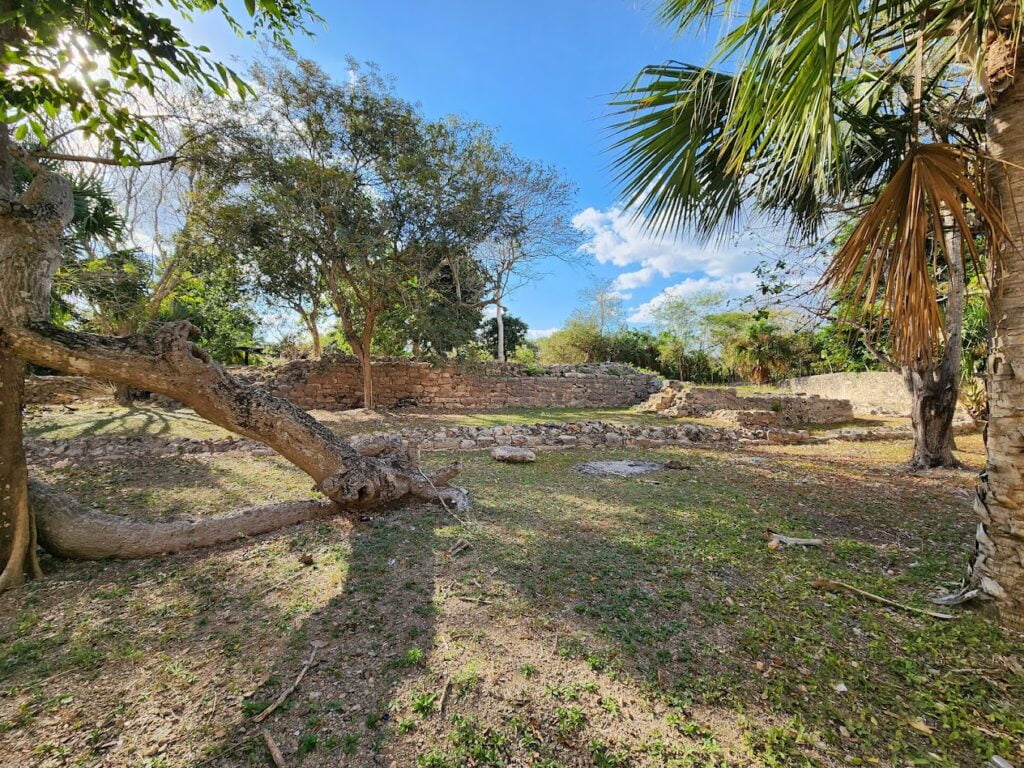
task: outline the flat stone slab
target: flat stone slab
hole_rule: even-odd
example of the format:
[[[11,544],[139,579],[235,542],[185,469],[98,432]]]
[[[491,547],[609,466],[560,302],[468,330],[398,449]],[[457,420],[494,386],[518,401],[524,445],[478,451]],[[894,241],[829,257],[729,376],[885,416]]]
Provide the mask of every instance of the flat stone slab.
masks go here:
[[[663,464],[651,461],[633,460],[603,460],[582,463],[574,466],[574,470],[583,474],[595,476],[609,476],[632,477],[657,472],[666,468]]]
[[[503,462],[510,463],[531,463],[536,460],[536,456],[534,452],[526,448],[511,446],[498,446],[490,450],[491,459]]]

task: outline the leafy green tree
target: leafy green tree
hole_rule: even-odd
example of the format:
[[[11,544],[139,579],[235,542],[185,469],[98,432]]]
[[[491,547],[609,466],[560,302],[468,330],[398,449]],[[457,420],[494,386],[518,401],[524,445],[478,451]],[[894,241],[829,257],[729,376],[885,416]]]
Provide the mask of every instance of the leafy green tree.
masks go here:
[[[294,222],[283,222],[281,216],[286,214],[297,215],[298,211],[289,201],[283,205],[274,197],[283,193],[280,188],[267,185],[254,185],[249,198],[242,201],[220,202],[221,189],[214,184],[213,192],[198,192],[200,203],[190,222],[190,236],[206,240],[208,247],[216,250],[226,258],[240,258],[247,263],[246,279],[254,294],[266,300],[269,305],[295,312],[311,338],[313,357],[318,358],[321,354],[320,324],[326,311],[326,283],[314,253],[295,237]]]
[[[517,349],[527,341],[528,324],[520,318],[507,314],[503,318],[504,346],[507,356],[514,356]],[[480,330],[481,339],[487,349],[491,351],[498,360],[498,318],[490,318],[484,322]]]
[[[223,157],[219,159],[223,198],[244,219],[273,222],[279,242],[299,251],[320,274],[326,294],[349,347],[359,357],[363,371],[363,403],[373,407],[371,360],[376,327],[387,315],[394,329],[403,324],[403,313],[394,308],[404,304],[407,331],[414,344],[445,348],[473,334],[480,314],[441,306],[455,294],[458,303],[463,279],[470,298],[478,295],[464,272],[458,276],[451,265],[494,232],[503,201],[486,164],[488,133],[456,119],[427,122],[410,103],[396,97],[387,82],[374,71],[360,71],[347,83],[336,83],[313,62],[298,59],[256,66],[252,73],[261,90],[261,100],[241,105]],[[218,237],[215,224],[208,235]]]
[[[347,443],[287,402],[246,386],[225,372],[187,338],[195,328],[185,323],[172,324],[151,336],[110,339],[58,328],[49,323],[52,279],[66,250],[65,233],[76,217],[74,187],[51,162],[154,165],[184,159],[183,146],[157,157],[159,135],[145,116],[144,96],[157,90],[161,77],[197,82],[212,93],[250,92],[238,76],[183,38],[177,21],[159,13],[164,8],[137,0],[41,1],[8,5],[0,16],[0,39],[4,44],[0,93],[4,106],[0,122],[0,393],[0,559],[0,590],[21,583],[27,573],[39,575],[22,437],[20,396],[26,361],[157,391],[184,402],[228,429],[265,442],[307,472],[327,496],[342,505],[362,506],[393,501],[408,495],[455,499],[456,491],[444,488],[455,469],[436,473],[427,485],[410,457],[392,456],[385,460],[362,457]],[[89,526],[81,526],[82,508],[63,498],[60,515],[48,517],[49,532],[60,541],[63,555],[132,552],[137,557],[224,540],[223,521],[198,521],[183,540],[175,526],[151,527],[142,522],[92,514]],[[220,0],[174,0],[170,5],[177,15],[221,11],[239,32],[267,35],[279,42],[314,16],[304,0],[246,0],[240,22]],[[279,510],[231,520],[231,534],[268,530],[282,523]],[[414,161],[398,170],[407,177],[436,176],[437,167]],[[53,510],[53,500],[41,486],[37,494],[37,516]],[[380,199],[365,197],[347,210],[361,216]],[[379,259],[386,249],[375,241],[366,258]],[[415,244],[443,242],[442,237],[401,239]],[[32,180],[20,186],[16,178],[26,172]],[[86,156],[75,151],[82,146],[90,147]]]
[[[710,347],[711,340],[708,319],[714,311],[725,304],[728,295],[723,291],[706,290],[689,296],[669,296],[653,310],[654,326],[660,330],[671,332],[682,342],[687,349],[707,351]]]
[[[621,328],[607,337],[607,350],[606,355],[608,360],[650,370],[657,370],[659,363],[658,339],[650,331],[631,328]]]
[[[228,363],[238,359],[238,346],[254,346],[258,319],[254,312],[247,286],[232,264],[212,264],[200,274],[190,274],[175,293],[162,305],[156,319],[158,323],[187,320],[198,328],[198,339],[206,350],[216,359]]]

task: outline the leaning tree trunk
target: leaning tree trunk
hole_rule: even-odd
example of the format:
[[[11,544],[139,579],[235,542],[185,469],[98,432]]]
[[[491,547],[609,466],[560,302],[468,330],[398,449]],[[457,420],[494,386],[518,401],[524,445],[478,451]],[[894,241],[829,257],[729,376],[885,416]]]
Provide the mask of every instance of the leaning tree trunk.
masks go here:
[[[938,359],[922,365],[908,366],[903,369],[904,378],[912,399],[911,419],[914,436],[913,454],[910,463],[913,469],[950,468],[961,466],[953,454],[955,447],[953,424],[957,406],[962,349],[962,332],[966,294],[966,284],[959,237],[953,230],[953,224],[950,220],[944,226],[948,255],[949,285],[945,318],[945,335],[943,353]]]
[[[0,178],[0,559],[0,591],[22,583],[26,575],[39,575],[39,567],[36,558],[35,529],[29,506],[26,463],[22,442],[22,400],[25,357],[11,342],[10,332],[25,322],[40,321],[48,317],[52,278],[61,260],[63,228],[71,221],[74,203],[70,183],[58,174],[35,166],[36,176],[21,196],[15,194],[9,159],[11,150],[5,125],[0,133],[0,151],[7,162],[2,163],[5,178]]]
[[[189,340],[199,330],[186,321],[169,324],[150,336],[107,337],[62,330],[48,323],[30,323],[6,333],[14,352],[29,361],[73,374],[131,384],[139,388],[165,395],[192,408],[197,414],[230,431],[265,443],[312,477],[321,493],[345,508],[358,508],[386,503],[410,495],[436,499],[439,494],[431,485],[444,485],[454,473],[446,469],[430,480],[420,472],[412,457],[400,451],[372,457],[366,456],[304,411],[258,387],[236,379]]]
[[[980,516],[971,582],[994,601],[1002,624],[1024,631],[1024,219],[1018,209],[1024,199],[1024,83],[1013,75],[1020,64],[1019,53],[1001,37],[986,53],[987,85],[992,106],[987,129],[990,155],[996,160],[992,174],[1010,240],[993,266],[991,306],[991,349],[987,367],[990,411],[986,442],[987,466],[979,481],[975,508]]]

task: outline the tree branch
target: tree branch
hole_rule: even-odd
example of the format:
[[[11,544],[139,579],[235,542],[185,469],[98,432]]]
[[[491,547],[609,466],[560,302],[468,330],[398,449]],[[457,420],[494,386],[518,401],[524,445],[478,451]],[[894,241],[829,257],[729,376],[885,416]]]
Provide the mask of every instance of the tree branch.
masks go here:
[[[45,159],[63,162],[72,162],[129,167],[140,167],[176,163],[182,158],[178,153],[148,160],[137,160],[125,163],[115,158],[61,153],[40,150],[29,153],[32,158],[39,159]]]
[[[5,340],[20,358],[66,372],[114,382],[166,395],[190,407],[199,415],[231,431],[266,444],[312,477],[320,491],[344,508],[360,508],[391,502],[408,495],[429,499],[460,493],[459,489],[441,489],[441,494],[423,480],[414,456],[407,450],[370,458],[291,403],[234,377],[189,340],[198,330],[186,321],[168,324],[152,335],[109,337],[66,331],[46,322],[0,330],[0,340]],[[437,476],[445,477],[448,468]]]

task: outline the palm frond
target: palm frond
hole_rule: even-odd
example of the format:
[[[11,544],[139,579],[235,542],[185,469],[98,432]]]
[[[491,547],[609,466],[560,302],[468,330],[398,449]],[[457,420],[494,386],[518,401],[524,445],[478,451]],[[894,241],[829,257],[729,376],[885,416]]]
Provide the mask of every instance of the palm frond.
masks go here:
[[[709,235],[733,220],[740,209],[743,174],[729,170],[729,138],[724,132],[733,80],[732,76],[685,64],[669,63],[645,68],[638,79],[612,104],[624,118],[613,127],[621,136],[612,148],[621,152],[614,163],[628,208],[642,215],[644,223],[655,231],[689,228],[702,235]]]
[[[953,231],[959,235],[967,258],[977,264],[981,261],[975,242],[976,229],[972,224],[978,222],[989,245],[988,258],[998,258],[998,246],[1007,236],[998,204],[988,196],[977,178],[976,169],[983,166],[983,159],[975,152],[951,144],[912,145],[899,169],[887,183],[823,275],[822,283],[838,290],[861,317],[877,317],[878,324],[888,323],[893,357],[902,364],[930,360],[943,337],[943,323],[937,299],[934,263],[940,255],[947,263],[956,256],[947,252],[943,219],[952,221]]]

